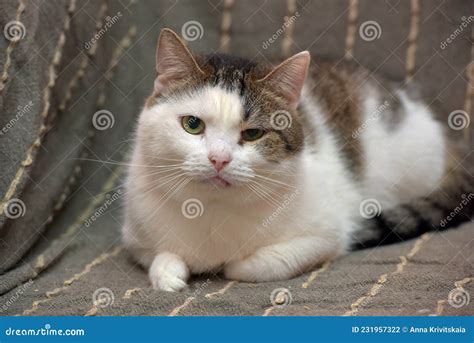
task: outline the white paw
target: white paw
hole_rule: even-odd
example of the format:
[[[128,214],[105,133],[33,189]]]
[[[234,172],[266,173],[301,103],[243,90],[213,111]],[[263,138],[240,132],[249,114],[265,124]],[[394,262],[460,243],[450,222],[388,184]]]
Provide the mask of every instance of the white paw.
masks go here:
[[[171,292],[178,292],[185,288],[187,285],[186,281],[174,275],[169,274],[167,275],[163,275],[155,277],[150,277],[151,282],[154,289],[156,289]]]
[[[273,253],[272,247],[267,248],[263,248],[259,250],[245,259],[231,262],[224,266],[224,274],[226,278],[247,282],[263,282],[283,280],[290,278],[299,272],[296,269],[291,267],[291,263],[283,255]]]
[[[239,261],[234,261],[227,264],[224,268],[224,274],[226,278],[233,280],[237,280],[247,282],[253,282],[257,281],[258,277],[255,272],[255,269],[248,260],[241,260]]]
[[[157,289],[172,292],[177,292],[185,288],[187,285],[186,281],[189,276],[189,271],[183,260],[179,256],[169,253],[161,253],[156,256],[149,270],[149,277],[154,289]]]

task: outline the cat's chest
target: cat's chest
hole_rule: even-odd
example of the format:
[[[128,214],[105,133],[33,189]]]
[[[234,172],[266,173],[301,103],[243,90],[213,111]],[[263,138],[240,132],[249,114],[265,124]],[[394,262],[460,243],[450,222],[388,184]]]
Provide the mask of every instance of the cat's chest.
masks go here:
[[[176,252],[185,260],[191,271],[196,273],[219,269],[223,265],[231,261],[241,259],[251,254],[260,247],[273,243],[275,237],[282,236],[274,232],[265,232],[260,220],[242,211],[225,210],[210,206],[197,216],[188,218],[179,213],[170,213],[166,216],[161,216],[161,220],[167,221],[166,229],[159,235],[163,238],[163,234],[167,239],[161,239],[160,249]]]

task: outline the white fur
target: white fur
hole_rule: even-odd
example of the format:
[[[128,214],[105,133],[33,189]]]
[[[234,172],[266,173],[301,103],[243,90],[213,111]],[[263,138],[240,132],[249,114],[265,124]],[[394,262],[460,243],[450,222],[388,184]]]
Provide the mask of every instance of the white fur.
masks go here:
[[[423,193],[439,181],[444,166],[442,153],[444,144],[439,126],[432,120],[430,112],[421,105],[402,97],[408,115],[401,127],[390,133],[380,118],[370,123],[360,136],[366,156],[368,167],[362,183],[354,182],[339,152],[339,144],[324,122],[321,109],[307,94],[303,94],[302,108],[316,131],[318,141],[317,152],[307,148],[296,158],[279,164],[278,169],[261,157],[252,144],[238,145],[243,106],[238,95],[216,87],[202,89],[188,98],[170,99],[142,112],[128,175],[126,222],[123,234],[125,243],[140,262],[148,269],[153,288],[176,292],[185,287],[189,274],[223,270],[227,278],[255,282],[287,279],[346,251],[351,241],[351,235],[360,226],[359,203],[367,196],[379,199],[385,207]],[[225,149],[231,152],[233,159],[224,170],[223,176],[232,183],[232,187],[220,188],[206,181],[215,172],[207,157],[212,149]],[[191,135],[182,129],[179,118],[186,114],[197,115],[206,123],[205,135]],[[182,208],[184,201],[196,198],[203,204],[203,214],[191,220],[183,215]],[[375,92],[365,102],[365,115],[369,116],[380,105]],[[257,183],[261,188],[258,195],[253,188]],[[277,180],[272,182],[261,177]]]
[[[374,116],[381,104],[375,94],[367,98],[365,104],[365,119],[371,122],[361,137],[363,143],[367,165],[366,176],[364,180],[364,187],[367,197],[375,198],[379,201],[383,209],[389,208],[401,203],[405,203],[418,196],[428,194],[439,182],[445,170],[445,138],[439,123],[432,119],[432,113],[423,103],[410,100],[404,92],[400,90],[399,94],[401,101],[402,109],[406,116],[395,130],[391,130],[384,122],[387,111]]]

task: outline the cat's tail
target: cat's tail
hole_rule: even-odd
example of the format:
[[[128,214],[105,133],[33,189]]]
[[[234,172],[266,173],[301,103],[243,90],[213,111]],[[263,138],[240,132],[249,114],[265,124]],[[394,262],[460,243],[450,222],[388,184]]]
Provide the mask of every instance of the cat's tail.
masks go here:
[[[358,249],[394,243],[416,237],[429,231],[438,231],[457,226],[465,221],[471,221],[474,214],[474,153],[469,154],[463,161],[459,155],[453,156],[454,149],[451,149],[449,162],[447,170],[440,186],[429,195],[386,210],[382,210],[380,214],[374,218],[367,220],[363,225],[363,229],[355,235],[353,248]]]

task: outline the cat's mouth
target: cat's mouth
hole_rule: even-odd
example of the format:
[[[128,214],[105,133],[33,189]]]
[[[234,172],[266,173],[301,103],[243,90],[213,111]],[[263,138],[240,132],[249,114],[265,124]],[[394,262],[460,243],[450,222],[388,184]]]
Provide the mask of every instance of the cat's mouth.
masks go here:
[[[210,177],[208,180],[215,185],[219,187],[228,187],[232,185],[229,182],[219,175],[215,175],[217,176]]]

